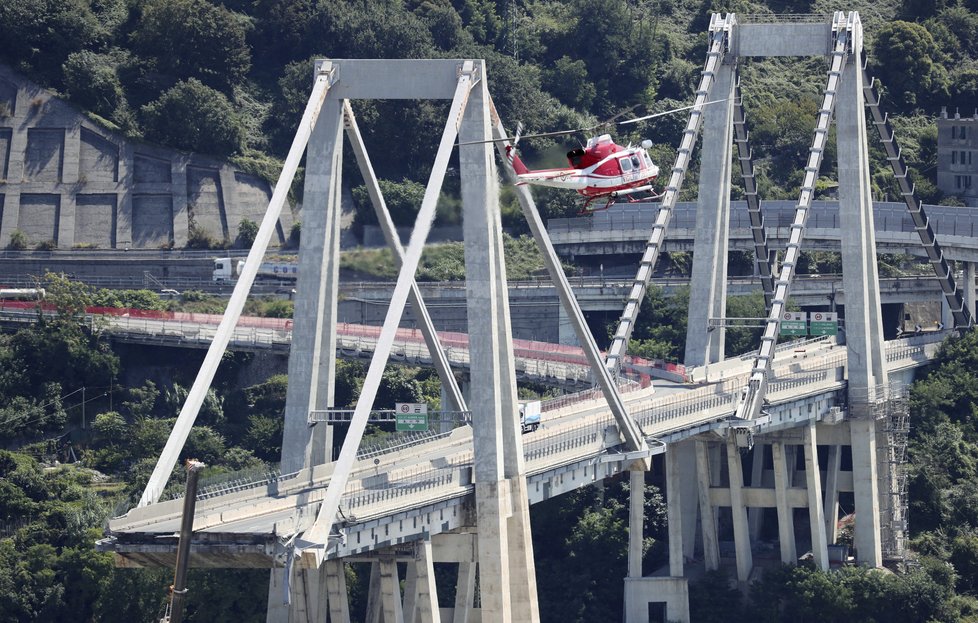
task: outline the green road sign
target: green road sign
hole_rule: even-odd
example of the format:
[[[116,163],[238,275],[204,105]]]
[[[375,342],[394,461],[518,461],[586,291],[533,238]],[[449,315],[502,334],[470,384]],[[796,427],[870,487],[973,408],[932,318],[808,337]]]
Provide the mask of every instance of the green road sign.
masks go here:
[[[837,335],[838,331],[838,318],[836,313],[832,312],[813,312],[811,315],[811,335],[816,336]]]
[[[427,405],[424,403],[396,403],[395,407],[396,425],[396,431],[423,431],[428,430],[429,426],[427,410]]]
[[[803,312],[783,312],[780,326],[780,336],[807,336],[807,313]]]

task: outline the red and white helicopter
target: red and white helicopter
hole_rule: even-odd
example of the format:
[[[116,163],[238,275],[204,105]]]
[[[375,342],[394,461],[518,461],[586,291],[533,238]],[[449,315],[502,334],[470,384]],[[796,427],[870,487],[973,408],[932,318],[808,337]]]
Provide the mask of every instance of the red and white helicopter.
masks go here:
[[[659,173],[659,167],[653,163],[647,151],[652,145],[652,141],[644,140],[640,146],[623,147],[616,144],[608,133],[587,139],[586,146],[576,148],[566,153],[570,168],[529,170],[518,156],[514,145],[506,145],[507,155],[517,175],[518,183],[577,190],[586,200],[580,212],[584,213],[607,209],[619,198],[628,197],[630,201],[659,198],[654,192],[653,184]],[[602,207],[592,208],[591,203],[599,199],[608,199]]]
[[[517,185],[526,184],[571,189],[583,196],[585,200],[580,213],[585,214],[607,209],[620,199],[627,198],[630,202],[659,199],[661,195],[655,193],[654,184],[660,170],[653,162],[647,151],[653,144],[651,140],[643,140],[639,146],[622,146],[615,143],[608,133],[588,138],[586,144],[567,152],[568,168],[530,170],[517,155],[516,147],[520,139],[547,137],[590,131],[612,124],[625,125],[690,109],[697,105],[692,105],[618,122],[613,119],[589,128],[521,136],[521,124],[517,128],[517,132],[506,147],[507,156],[517,176]],[[591,207],[596,200],[606,200],[600,207]],[[726,100],[715,100],[699,105],[703,106]]]

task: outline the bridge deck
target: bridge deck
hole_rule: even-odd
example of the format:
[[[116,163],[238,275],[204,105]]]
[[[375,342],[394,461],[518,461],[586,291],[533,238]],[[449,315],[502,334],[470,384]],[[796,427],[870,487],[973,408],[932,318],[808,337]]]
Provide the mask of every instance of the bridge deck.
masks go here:
[[[329,557],[347,556],[457,528],[470,522],[472,483],[471,428],[463,427],[412,446],[371,453],[359,459],[343,499],[341,533],[331,547]],[[311,525],[330,478],[331,466],[327,465],[308,471],[229,486],[222,495],[204,490],[197,505],[193,565],[267,567],[283,564],[288,538]],[[618,430],[599,393],[586,392],[560,398],[546,405],[542,429],[523,436],[531,504],[619,472],[627,466]],[[695,387],[676,386],[656,392],[638,387],[624,394],[624,401],[658,452],[665,448],[657,439],[676,439],[706,430],[733,415],[736,397],[750,368],[750,361],[734,360],[709,370],[709,381]],[[762,430],[792,427],[820,417],[837,402],[838,391],[845,387],[846,348],[825,340],[783,354],[776,365],[769,391],[769,416]],[[108,538],[99,543],[101,549],[117,552],[125,565],[171,565],[179,526],[182,498],[138,509],[110,521]],[[933,357],[944,334],[933,334],[886,343],[890,370],[900,370],[925,364]],[[820,406],[810,414],[795,407],[814,398]],[[692,377],[705,380],[704,371],[695,370]]]

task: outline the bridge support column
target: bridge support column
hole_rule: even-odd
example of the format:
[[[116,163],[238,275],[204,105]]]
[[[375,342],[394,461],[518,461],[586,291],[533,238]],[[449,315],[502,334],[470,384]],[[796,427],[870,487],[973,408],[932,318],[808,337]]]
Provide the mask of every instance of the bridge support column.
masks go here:
[[[715,514],[710,495],[711,480],[708,453],[709,448],[706,442],[695,441],[698,489],[705,567],[707,571],[719,569],[719,551],[717,529]]]
[[[478,537],[480,593],[483,621],[523,621],[534,623],[539,621],[525,480],[525,468],[517,414],[515,370],[495,167],[490,143],[464,144],[468,141],[483,141],[490,137],[489,98],[485,78],[482,74],[482,80],[472,88],[459,129],[459,154],[465,247],[466,282],[472,387],[471,398],[474,454],[474,475]]]
[[[525,475],[520,475],[509,479],[511,500],[513,505],[507,528],[510,541],[510,563],[513,569],[510,574],[510,590],[514,621],[539,622],[534,560],[532,546],[529,512],[529,498]]]
[[[460,562],[458,568],[453,616],[452,623],[472,623],[474,615],[474,603],[476,572],[476,562]]]
[[[751,459],[751,477],[750,486],[759,488],[763,486],[763,470],[765,454],[765,444],[756,442],[753,447]],[[749,508],[748,513],[749,529],[751,538],[753,542],[758,542],[761,537],[761,532],[763,528],[764,508]]]
[[[645,471],[641,469],[630,470],[630,506],[628,574],[625,580],[625,623],[649,623],[649,603],[664,605],[666,620],[689,623],[688,593],[687,582],[684,576],[682,505],[679,478],[679,456],[671,445],[666,454],[666,478],[669,539],[669,577],[644,577],[642,566],[642,550],[644,533]]]
[[[775,441],[771,444],[772,452],[777,513],[778,517],[779,541],[782,564],[797,564],[797,556],[793,518],[793,509],[788,505],[787,492],[790,483],[788,466],[786,462],[786,453],[785,444],[780,441]]]
[[[812,548],[814,561],[819,570],[828,571],[828,558],[825,519],[823,507],[820,475],[818,461],[816,436],[814,422],[804,428],[804,443],[805,469]]]
[[[476,572],[476,563],[472,562],[460,562],[459,564],[456,588],[456,594],[453,619],[453,623],[470,623],[473,619]]]
[[[409,575],[414,581],[410,591],[405,588],[405,623],[440,623],[441,619],[435,581],[432,552],[432,544],[429,538],[415,543],[415,560],[408,570]]]
[[[701,365],[722,361],[724,357],[724,329],[707,330],[709,317],[725,317],[726,305],[728,234],[733,142],[734,102],[736,64],[722,64],[717,68],[711,99],[721,101],[704,109],[699,192],[697,209],[692,271],[690,282],[689,318],[684,362],[688,365]]]
[[[975,318],[976,312],[976,262],[963,262],[964,266],[964,276],[963,283],[965,304],[971,313],[973,318]],[[950,325],[945,325],[946,328],[950,328]]]
[[[882,566],[882,552],[879,514],[880,510],[877,469],[877,438],[876,423],[871,414],[865,414],[860,417],[851,419],[850,423],[852,455],[852,468],[856,518],[855,523],[854,546],[859,564],[877,567]]]
[[[350,623],[350,616],[348,595],[344,563],[340,560],[329,560],[324,563],[326,582],[326,589],[328,597],[328,606],[331,623]],[[321,619],[311,619],[318,623]]]
[[[676,467],[674,476],[678,488],[680,500],[682,530],[680,535],[682,539],[684,559],[695,559],[697,540],[698,499],[697,486],[697,470],[695,446],[695,442],[688,440],[670,444],[667,453],[673,453]],[[673,486],[669,480],[668,488]],[[669,488],[667,495],[673,490]]]
[[[380,589],[383,618],[384,623],[404,623],[397,564],[391,554],[381,555],[379,562]]]
[[[838,479],[841,467],[841,446],[834,444],[828,447],[828,457],[825,481],[825,519],[826,539],[829,544],[836,544],[838,539],[839,489]]]
[[[736,443],[732,432],[728,437],[726,444],[730,498],[733,522],[736,557],[737,577],[740,582],[748,582],[753,566],[751,544],[747,513],[743,495],[743,476],[740,450]]]
[[[681,482],[681,458],[670,446],[665,455],[666,473],[667,513],[669,548],[669,563],[670,577],[684,577],[685,570],[683,510],[684,494]],[[691,523],[695,526],[695,514]]]
[[[631,469],[629,473],[629,504],[630,502],[628,545],[628,578],[643,578],[643,571],[642,567],[643,557],[644,523],[644,501],[645,471],[640,469]],[[671,530],[671,522],[670,525],[670,558],[672,553]],[[670,499],[669,509],[672,505]]]
[[[288,369],[289,385],[287,390],[282,450],[282,471],[286,472],[321,464],[331,459],[326,450],[332,447],[331,427],[321,424],[309,427],[308,420],[310,410],[332,408],[334,389],[340,234],[339,220],[342,159],[342,113],[340,100],[327,98],[307,147],[304,193],[303,228],[295,302],[295,319]]]
[[[370,571],[366,609],[365,623],[380,623],[381,617],[380,588],[380,573],[379,564],[376,560],[370,563]]]
[[[269,578],[268,604],[266,618],[266,623],[281,623],[325,621],[327,612],[327,596],[326,573],[324,569],[300,569],[293,566],[292,575],[288,587],[291,593],[286,593],[284,569],[272,569]]]

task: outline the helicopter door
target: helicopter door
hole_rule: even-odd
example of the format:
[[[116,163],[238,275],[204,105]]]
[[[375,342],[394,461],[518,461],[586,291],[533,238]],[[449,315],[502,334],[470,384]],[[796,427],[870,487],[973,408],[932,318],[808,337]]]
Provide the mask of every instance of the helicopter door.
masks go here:
[[[620,169],[623,174],[631,171],[633,167],[631,160],[627,157],[618,160],[620,167]]]

